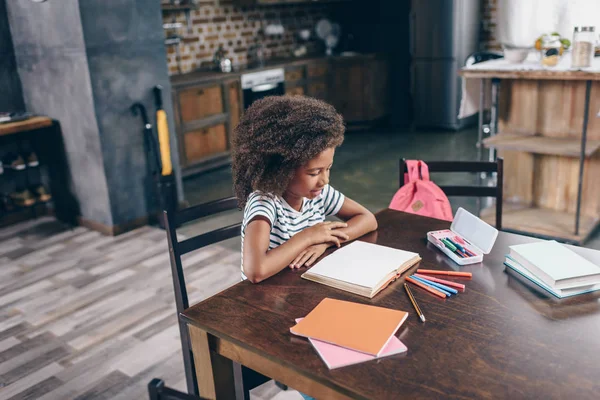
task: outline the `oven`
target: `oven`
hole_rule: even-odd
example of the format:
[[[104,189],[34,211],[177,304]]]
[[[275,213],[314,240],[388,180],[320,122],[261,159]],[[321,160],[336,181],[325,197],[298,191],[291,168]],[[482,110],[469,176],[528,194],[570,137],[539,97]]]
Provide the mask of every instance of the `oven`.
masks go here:
[[[241,75],[241,83],[243,94],[244,109],[246,109],[255,101],[266,96],[281,95],[285,95],[285,85],[284,87],[285,76],[283,68],[276,68],[278,69],[273,69],[249,73]]]

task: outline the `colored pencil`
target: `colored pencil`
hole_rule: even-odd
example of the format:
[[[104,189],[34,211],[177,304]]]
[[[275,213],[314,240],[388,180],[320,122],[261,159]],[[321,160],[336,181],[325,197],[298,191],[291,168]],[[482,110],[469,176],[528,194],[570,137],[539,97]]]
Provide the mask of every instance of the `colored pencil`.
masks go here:
[[[442,292],[432,288],[431,287],[424,284],[419,281],[413,279],[409,277],[404,278],[409,282],[437,296],[443,298],[447,298],[446,294],[442,293]]]
[[[416,273],[426,274],[439,275],[443,275],[461,277],[467,277],[471,278],[472,277],[472,273],[468,272],[450,271],[434,270],[422,269],[417,269]]]
[[[435,282],[443,284],[447,286],[453,287],[463,291],[465,290],[465,286],[466,285],[455,282],[445,280],[434,277],[418,274],[413,274],[418,277],[419,277]]]
[[[413,276],[410,277],[434,289],[438,290],[443,293],[448,297],[451,297],[452,293],[452,292],[440,287],[439,288],[440,284],[435,283],[422,278],[418,278]],[[457,293],[458,292],[454,289],[450,289],[453,291]]]
[[[409,287],[406,283],[404,283],[404,287],[411,302],[422,322],[425,322],[426,320],[424,315],[417,303]]]

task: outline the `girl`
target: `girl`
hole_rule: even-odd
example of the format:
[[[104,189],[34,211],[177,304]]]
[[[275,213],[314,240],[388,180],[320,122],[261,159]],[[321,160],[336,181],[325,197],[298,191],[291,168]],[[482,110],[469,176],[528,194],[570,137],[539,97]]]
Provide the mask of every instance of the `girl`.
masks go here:
[[[330,247],[356,238],[378,228],[372,213],[356,202],[346,197],[329,185],[329,176],[336,148],[343,142],[344,126],[342,118],[332,106],[312,98],[298,96],[266,97],[253,103],[247,111],[235,131],[232,158],[234,188],[240,207],[244,208],[241,237],[242,241],[242,278],[257,283],[274,275],[286,267],[297,268],[310,265]],[[325,221],[325,217],[336,215],[346,222]]]

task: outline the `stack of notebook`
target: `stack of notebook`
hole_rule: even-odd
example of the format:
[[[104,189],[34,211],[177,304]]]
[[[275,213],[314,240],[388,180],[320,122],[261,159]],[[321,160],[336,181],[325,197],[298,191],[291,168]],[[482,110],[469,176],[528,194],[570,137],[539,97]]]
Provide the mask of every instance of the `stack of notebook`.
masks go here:
[[[304,318],[297,319],[297,324],[290,329],[291,333],[308,339],[322,359],[330,369],[338,368],[400,353],[407,351],[406,346],[394,335],[405,320],[408,314],[401,311],[326,298]]]
[[[600,290],[600,252],[593,250],[561,244],[555,241],[545,241],[527,244],[510,246],[510,250],[505,260],[505,265],[513,271],[557,297],[562,298],[590,292]]]

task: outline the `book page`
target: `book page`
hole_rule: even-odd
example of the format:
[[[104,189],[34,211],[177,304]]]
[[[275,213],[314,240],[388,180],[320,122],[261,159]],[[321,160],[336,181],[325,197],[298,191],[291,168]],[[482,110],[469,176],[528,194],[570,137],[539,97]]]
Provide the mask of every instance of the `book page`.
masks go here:
[[[365,287],[372,289],[391,272],[397,270],[400,266],[414,258],[419,256],[417,253],[405,251],[361,241],[356,241],[327,256],[312,267],[306,274],[317,274],[321,276]]]

